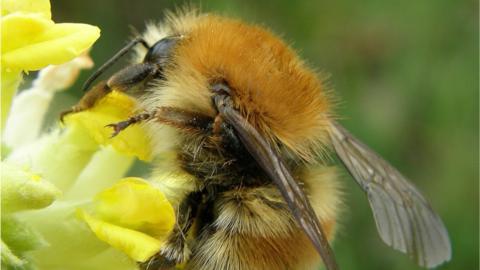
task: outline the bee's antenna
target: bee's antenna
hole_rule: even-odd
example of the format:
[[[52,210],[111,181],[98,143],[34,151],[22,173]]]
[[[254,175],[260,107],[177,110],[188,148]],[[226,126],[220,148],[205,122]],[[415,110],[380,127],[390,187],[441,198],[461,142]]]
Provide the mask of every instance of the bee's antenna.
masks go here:
[[[149,49],[150,47],[146,41],[141,37],[137,37],[132,40],[125,46],[121,49],[113,56],[106,62],[101,66],[87,79],[82,88],[82,91],[86,91],[97,78],[107,69],[111,66],[120,58],[124,55],[132,48],[139,43],[141,43],[145,48]]]

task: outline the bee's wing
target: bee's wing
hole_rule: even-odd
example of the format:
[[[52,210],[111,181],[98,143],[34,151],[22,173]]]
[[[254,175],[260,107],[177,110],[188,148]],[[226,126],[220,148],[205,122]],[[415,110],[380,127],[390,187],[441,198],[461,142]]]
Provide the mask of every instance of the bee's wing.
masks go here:
[[[333,270],[337,268],[333,253],[316,216],[305,194],[300,186],[293,178],[282,159],[271,146],[260,134],[253,126],[234,109],[231,103],[230,97],[225,95],[219,95],[215,97],[215,102],[220,113],[226,122],[233,126],[245,147],[262,168],[278,187],[298,223],[308,236],[321,256],[327,269]]]
[[[451,247],[447,231],[438,215],[434,212],[427,201],[414,185],[410,182],[385,160],[354,137],[346,130],[337,123],[332,123],[331,135],[333,145],[337,154],[345,166],[367,195],[375,220],[379,234],[384,242],[395,249],[408,254],[421,266],[431,268],[449,260],[451,256]]]

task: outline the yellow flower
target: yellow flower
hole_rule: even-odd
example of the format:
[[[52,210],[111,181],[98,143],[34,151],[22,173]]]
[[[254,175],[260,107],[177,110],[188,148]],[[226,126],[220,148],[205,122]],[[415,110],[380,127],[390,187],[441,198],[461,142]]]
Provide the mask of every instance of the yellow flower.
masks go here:
[[[95,196],[93,215],[89,211],[77,210],[79,215],[96,237],[129,256],[133,261],[144,262],[160,250],[164,240],[171,230],[175,221],[173,208],[160,190],[139,178],[128,178],[118,183],[119,175],[125,175],[123,163],[132,164],[127,160],[123,161],[126,156],[136,156],[145,160],[150,159],[151,151],[150,142],[140,126],[131,126],[116,137],[111,139],[112,130],[104,125],[124,120],[130,116],[135,106],[134,100],[121,93],[113,92],[97,102],[95,106],[85,111],[69,115],[65,119],[65,127],[59,135],[52,137],[53,145],[46,147],[44,151],[38,151],[36,157],[30,160],[36,161],[36,168],[58,186],[67,190],[62,198],[50,207],[51,215],[60,215],[67,218],[72,205],[84,209],[92,209],[91,198],[100,190],[117,183]],[[59,239],[47,235],[46,240],[54,246],[69,246],[61,242],[67,240],[75,244],[77,240],[70,235],[57,228],[63,236]],[[27,214],[27,221],[35,223],[42,217],[49,214],[48,209],[42,213]],[[53,254],[45,249],[32,252],[36,258],[49,256]],[[50,224],[40,224],[48,226],[37,227],[45,234],[49,233]],[[79,177],[61,177],[68,173],[68,167]],[[78,233],[82,230],[77,223],[71,221],[70,227],[79,230],[74,232]],[[77,169],[64,163],[74,164],[83,169],[79,175]],[[82,160],[78,162],[68,160],[80,156]],[[90,163],[86,166],[81,162],[87,157]],[[77,153],[80,155],[70,155],[64,152]],[[59,266],[60,261],[55,261],[54,265]],[[123,158],[115,157],[122,154]],[[99,148],[98,152],[91,156]],[[128,158],[133,161],[133,157]]]
[[[86,51],[98,38],[100,34],[99,28],[85,24],[63,23],[56,23],[51,20],[50,5],[49,0],[2,0],[1,33],[1,69],[2,81],[1,85],[2,97],[2,128],[12,99],[21,80],[22,71],[38,70],[51,64],[60,64],[71,60]]]
[[[116,136],[112,138],[113,129],[106,127],[106,125],[125,120],[134,112],[135,101],[126,95],[119,92],[114,91],[98,101],[94,107],[84,111],[66,116],[65,121],[67,126],[79,125],[83,129],[87,130],[94,140],[101,145],[112,145],[114,149],[126,155],[135,156],[142,160],[147,161],[151,160],[151,150],[150,141],[140,126],[136,125],[131,126],[121,132]]]
[[[130,177],[132,178],[126,178],[96,196],[95,216],[89,215],[84,210],[79,210],[79,216],[86,221],[92,231],[96,234],[98,238],[112,246],[124,252],[135,261],[144,262],[160,250],[163,242],[173,227],[175,222],[174,210],[161,191],[143,179]]]
[[[122,93],[113,92],[98,102],[92,109],[67,116],[64,127],[58,126],[47,133],[29,130],[32,136],[20,136],[23,129],[13,129],[10,138],[19,139],[9,144],[10,152],[2,161],[2,176],[9,180],[2,187],[2,237],[1,241],[2,265],[14,269],[109,269],[132,270],[136,268],[135,262],[144,262],[159,251],[175,223],[174,209],[164,195],[153,183],[137,178],[128,178],[120,181],[135,161],[134,156],[147,161],[152,158],[150,140],[140,126],[131,126],[114,138],[110,138],[113,130],[104,126],[124,120],[134,113],[135,101]],[[22,78],[22,73],[52,65],[42,71],[31,90],[15,97],[17,104],[21,101],[30,106],[20,106],[25,114],[9,119],[18,127],[33,120],[31,112],[37,112],[34,116],[36,122],[42,123],[45,114],[38,112],[46,110],[55,91],[68,87],[77,74],[81,63],[62,64],[84,53],[99,36],[100,30],[96,27],[84,24],[56,23],[51,20],[49,0],[0,0],[2,5],[1,14],[1,59],[2,129],[13,97]],[[35,96],[49,94],[42,102],[31,102]],[[82,219],[75,218],[75,211]]]
[[[83,210],[78,211],[79,217],[85,221],[98,238],[126,254],[136,262],[145,262],[159,251],[166,237],[172,229],[175,222],[175,216],[172,206],[160,190],[141,178],[126,178],[95,196],[95,206],[92,215]],[[73,128],[84,130],[97,144],[111,146],[120,153],[130,156],[135,156],[143,160],[151,160],[151,148],[150,141],[141,127],[137,125],[131,126],[112,138],[112,129],[104,127],[108,124],[115,123],[126,119],[133,113],[135,106],[135,101],[127,95],[114,91],[97,102],[95,106],[84,111],[67,115],[65,119],[66,129]]]

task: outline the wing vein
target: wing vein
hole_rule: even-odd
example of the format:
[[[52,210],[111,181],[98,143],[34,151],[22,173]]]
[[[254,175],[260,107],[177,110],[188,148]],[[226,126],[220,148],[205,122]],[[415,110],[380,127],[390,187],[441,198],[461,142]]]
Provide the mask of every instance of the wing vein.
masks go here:
[[[395,249],[408,254],[421,266],[434,267],[450,259],[451,255],[451,248],[448,234],[442,221],[432,209],[428,202],[413,184],[411,183],[392,166],[377,154],[362,143],[337,123],[332,122],[330,134],[334,148],[338,156],[352,176],[363,190],[367,193],[374,216],[379,234],[384,242]]]

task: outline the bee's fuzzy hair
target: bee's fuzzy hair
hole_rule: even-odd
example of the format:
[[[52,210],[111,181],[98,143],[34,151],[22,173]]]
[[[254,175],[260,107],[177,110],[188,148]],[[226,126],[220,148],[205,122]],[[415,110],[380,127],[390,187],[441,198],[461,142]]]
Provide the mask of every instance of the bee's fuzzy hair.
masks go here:
[[[218,216],[211,230],[200,236],[197,244],[199,248],[194,250],[192,259],[188,264],[187,269],[235,269],[318,269],[321,260],[306,235],[299,230],[277,188],[272,186],[252,188],[238,188],[225,193],[215,203]],[[310,199],[327,236],[331,241],[334,235],[340,199],[339,188],[335,178],[335,168],[323,167],[325,168],[310,168],[303,172],[307,185],[311,191]]]
[[[331,116],[331,96],[315,72],[307,67],[305,63],[297,57],[293,50],[275,36],[261,27],[245,24],[239,21],[210,14],[200,14],[194,9],[186,9],[176,13],[168,13],[165,20],[160,24],[149,23],[143,36],[150,45],[169,35],[181,35],[185,37],[172,56],[174,64],[165,70],[166,81],[153,82],[148,90],[151,94],[143,103],[144,107],[172,106],[190,110],[195,110],[212,116],[215,112],[211,102],[210,84],[216,80],[225,80],[234,90],[234,102],[244,117],[276,146],[284,145],[278,149],[302,161],[313,163],[325,154],[325,147],[328,143],[328,129]],[[145,48],[137,46],[134,62],[138,62],[142,60],[146,52]]]
[[[335,171],[317,161],[328,141],[328,128],[331,117],[330,98],[317,74],[306,66],[289,47],[271,33],[259,27],[214,15],[201,15],[195,10],[188,9],[176,14],[169,13],[165,21],[159,24],[149,23],[143,37],[151,45],[165,37],[173,35],[183,35],[184,39],[174,48],[170,65],[164,67],[162,80],[151,82],[140,102],[140,108],[148,111],[163,107],[172,107],[213,117],[218,113],[212,104],[210,87],[213,82],[224,81],[232,88],[232,98],[238,111],[275,147],[282,151],[284,157],[296,167],[295,175],[303,184],[312,206],[329,238],[333,238],[336,226],[336,219],[341,207],[341,197]],[[231,189],[216,194],[213,209],[215,219],[196,238],[190,249],[192,253],[186,269],[254,269],[310,269],[317,266],[321,260],[307,236],[299,229],[278,189],[272,185],[246,187],[236,182],[222,184],[230,185]],[[154,154],[161,155],[178,152],[190,154],[189,167],[207,161],[213,164],[205,167],[213,172],[217,163],[221,166],[221,157],[210,161],[199,149],[201,139],[168,126],[149,121],[146,125],[154,145]],[[159,166],[152,177],[176,208],[190,191],[197,192],[206,180],[182,171],[183,161],[174,155],[168,158],[160,158]],[[141,62],[146,52],[145,48],[137,47],[134,62]],[[173,178],[160,172],[173,170]],[[166,250],[164,254],[174,254]]]

